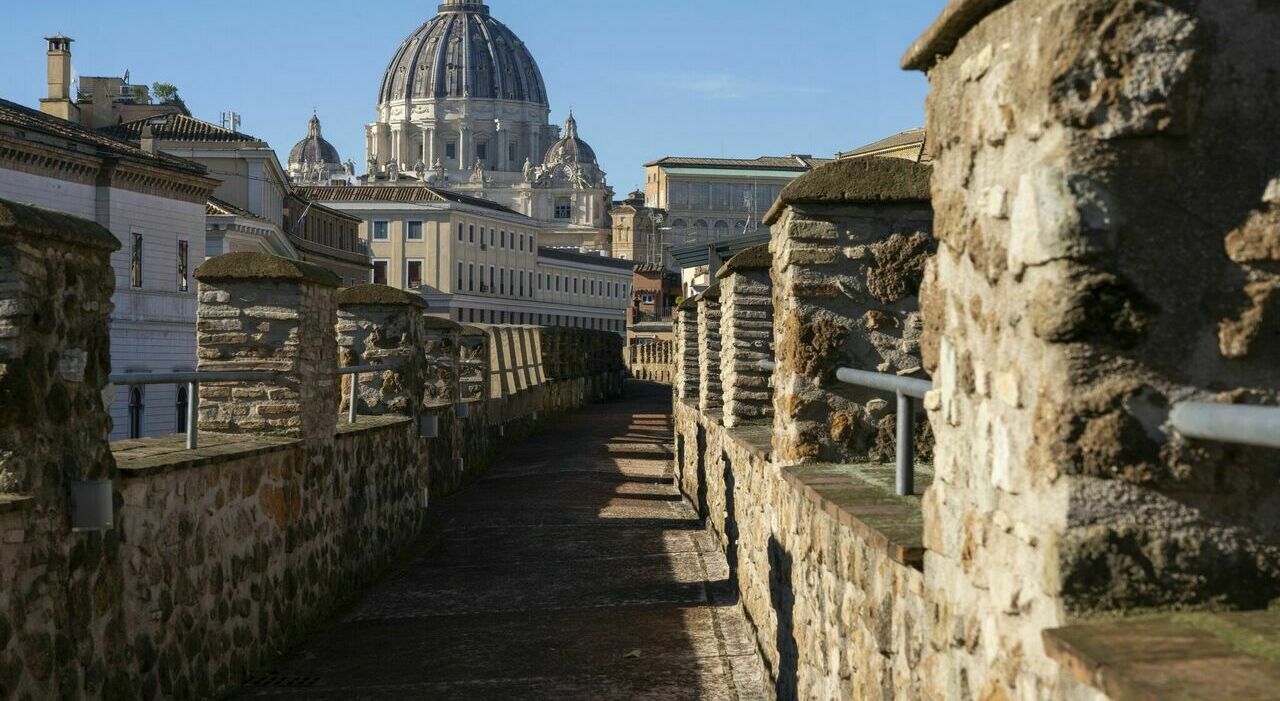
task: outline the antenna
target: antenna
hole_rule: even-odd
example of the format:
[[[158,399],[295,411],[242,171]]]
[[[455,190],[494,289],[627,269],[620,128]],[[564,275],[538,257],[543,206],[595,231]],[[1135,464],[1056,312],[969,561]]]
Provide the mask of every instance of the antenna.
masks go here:
[[[230,131],[238,131],[241,123],[241,117],[238,112],[231,111],[221,112],[221,127]]]

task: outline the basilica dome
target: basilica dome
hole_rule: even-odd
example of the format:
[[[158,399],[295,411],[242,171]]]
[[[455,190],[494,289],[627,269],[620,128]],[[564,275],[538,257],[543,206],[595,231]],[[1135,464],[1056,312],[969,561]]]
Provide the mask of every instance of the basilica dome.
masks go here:
[[[310,121],[307,136],[296,144],[291,150],[288,161],[290,167],[306,164],[321,164],[329,166],[341,167],[341,161],[337,149],[321,135],[320,121],[314,114]]]
[[[518,101],[547,106],[548,102],[545,86],[540,70],[524,43],[506,26],[489,15],[489,9],[482,0],[444,0],[436,16],[421,26],[401,44],[390,63],[381,84],[379,104],[443,98],[470,98]]]
[[[597,164],[597,158],[592,148],[578,136],[577,124],[571,112],[565,124],[564,136],[549,148],[544,159],[544,163],[549,164],[565,163],[570,164]]]

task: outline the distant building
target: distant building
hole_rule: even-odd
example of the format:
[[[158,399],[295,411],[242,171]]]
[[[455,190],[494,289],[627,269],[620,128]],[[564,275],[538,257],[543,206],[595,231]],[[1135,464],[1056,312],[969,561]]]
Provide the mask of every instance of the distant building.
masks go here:
[[[123,142],[72,122],[0,99],[0,198],[50,209],[92,220],[111,231],[123,245],[112,257],[116,287],[110,320],[112,373],[190,372],[196,367],[196,286],[191,273],[205,257],[206,205],[218,184],[201,164]],[[120,390],[111,400],[112,440],[177,432],[185,428],[186,388],[161,385]]]
[[[131,84],[128,72],[122,77],[80,77],[77,88],[72,81],[72,39],[59,34],[47,38],[48,96],[40,101],[40,110],[46,114],[92,128],[98,128],[168,114],[191,115],[179,97],[157,103],[148,86]]]
[[[309,123],[307,135],[291,148],[287,164],[287,170],[292,183],[304,185],[320,185],[347,184],[355,175],[355,164],[349,160],[343,163],[336,148],[322,136],[320,120],[314,113]]]
[[[683,294],[680,274],[657,263],[641,263],[634,267],[632,303],[627,316],[627,343],[632,344],[671,340],[673,336],[673,310]]]
[[[675,247],[670,251],[675,267],[680,270],[682,296],[686,298],[694,296],[705,290],[713,284],[721,267],[736,255],[757,245],[770,243],[770,230],[767,226],[761,228],[755,233],[708,242],[693,243]]]
[[[615,203],[610,212],[612,223],[612,249],[615,257],[646,263],[664,263],[664,249],[660,244],[664,239],[665,211],[647,207],[644,191],[634,191],[626,199]]]
[[[932,156],[929,152],[926,143],[926,133],[923,127],[908,130],[849,151],[836,154],[838,159],[845,159],[877,156],[882,157],[891,157],[926,163],[932,161]]]
[[[767,157],[745,159],[667,157],[646,164],[645,202],[647,207],[665,211],[667,225],[659,246],[668,247],[723,239],[752,233],[763,227],[758,223],[786,185],[795,178],[831,160],[798,155],[783,157]]]
[[[487,200],[426,186],[372,186],[298,187],[298,195],[360,220],[360,237],[367,242],[372,260],[371,281],[421,293],[430,306],[429,312],[463,322],[543,324],[603,329],[625,334],[627,304],[631,295],[631,263],[594,254],[543,246],[544,223]]]
[[[338,274],[344,286],[351,287],[369,282],[372,272],[372,263],[368,253],[368,247],[360,235],[362,220],[358,217],[310,201],[295,193],[290,193],[285,199],[284,229],[300,260],[323,266]]]

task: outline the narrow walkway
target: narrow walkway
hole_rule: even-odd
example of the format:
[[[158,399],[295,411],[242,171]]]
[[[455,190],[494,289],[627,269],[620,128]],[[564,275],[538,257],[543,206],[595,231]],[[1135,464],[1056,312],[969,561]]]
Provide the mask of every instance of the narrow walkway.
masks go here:
[[[629,382],[627,400],[594,406],[560,419],[521,445],[513,446],[486,478],[453,498],[432,504],[445,523],[442,544],[400,569],[281,664],[276,673],[256,680],[240,697],[322,700],[429,699],[433,701],[573,699],[751,701],[765,698],[760,664],[742,614],[723,597],[728,570],[725,559],[672,485],[670,388]]]

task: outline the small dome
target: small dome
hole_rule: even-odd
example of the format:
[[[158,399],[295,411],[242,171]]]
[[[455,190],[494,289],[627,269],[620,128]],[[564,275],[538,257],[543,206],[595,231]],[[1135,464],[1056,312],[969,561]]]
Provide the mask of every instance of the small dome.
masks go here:
[[[321,130],[319,118],[313,114],[309,124],[307,136],[293,147],[288,158],[288,165],[292,166],[305,164],[320,163],[341,167],[341,160],[336,148],[321,136]]]
[[[571,111],[565,124],[564,137],[549,148],[544,159],[544,163],[549,164],[563,163],[586,164],[597,165],[597,159],[593,150],[586,142],[579,138],[576,121]]]
[[[543,78],[537,65],[524,43],[507,27],[490,16],[489,9],[482,0],[446,0],[438,9],[439,13],[404,40],[389,64],[380,87],[379,105],[398,100],[448,98],[476,98],[520,101],[546,106],[548,102]]]

